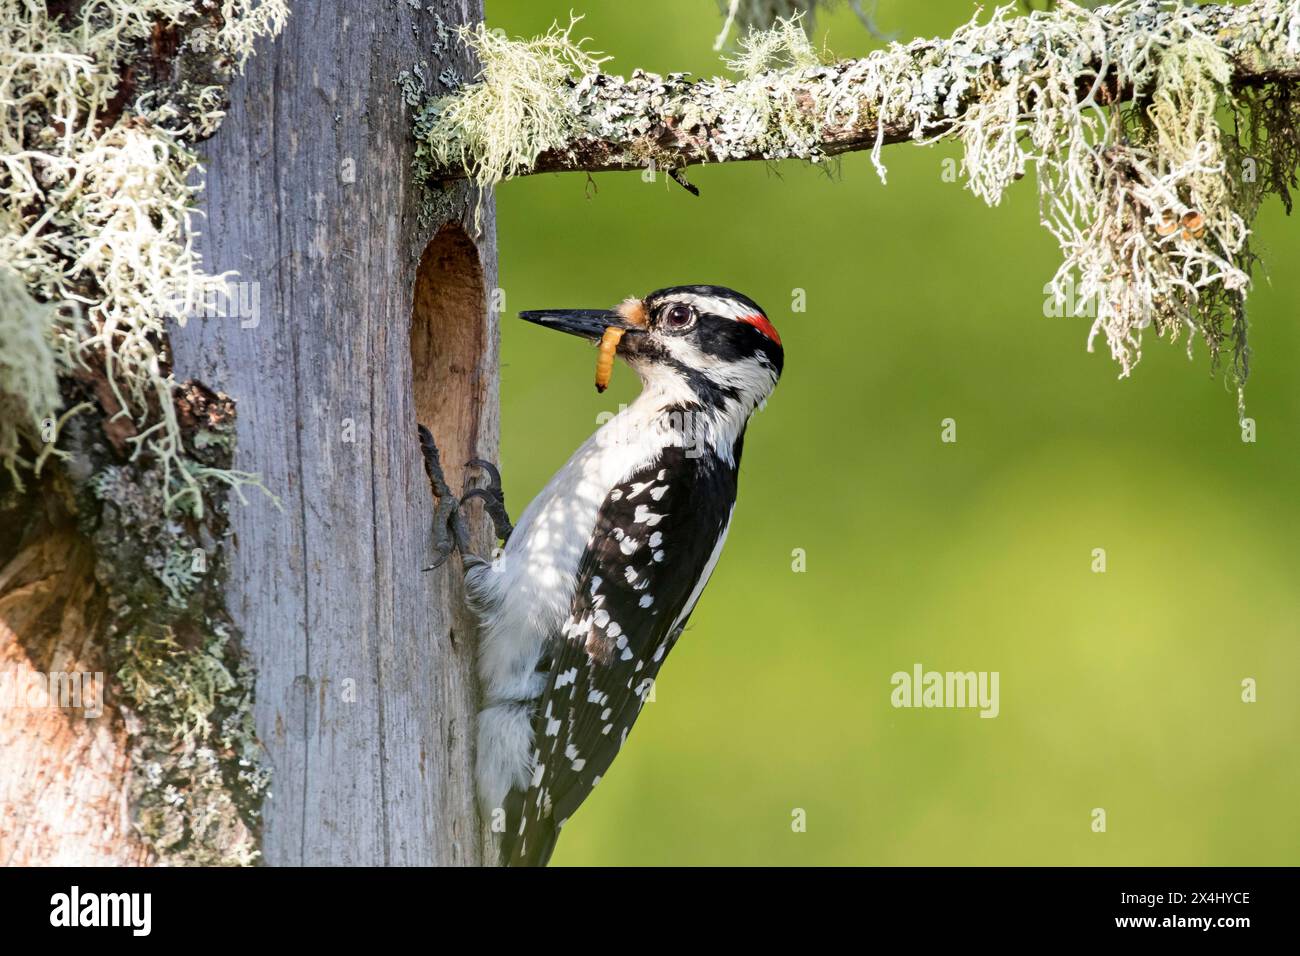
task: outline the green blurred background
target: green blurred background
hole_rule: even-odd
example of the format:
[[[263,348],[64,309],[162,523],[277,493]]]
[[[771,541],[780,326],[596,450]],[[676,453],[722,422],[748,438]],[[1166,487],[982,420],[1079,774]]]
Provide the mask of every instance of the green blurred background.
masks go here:
[[[1059,261],[1054,241],[1037,223],[1035,185],[1028,179],[992,209],[940,173],[955,147],[887,147],[888,185],[882,187],[865,153],[846,156],[834,177],[801,163],[725,165],[691,171],[703,197],[631,174],[537,176],[499,189],[500,275],[508,309],[604,305],[666,285],[702,282],[734,286],[763,304],[786,343],[786,370],[774,398],[749,429],[737,512],[725,555],[623,753],[559,841],[555,864],[1297,864],[1300,860],[1299,543],[1300,325],[1299,229],[1272,200],[1256,225],[1264,265],[1250,300],[1254,359],[1246,412],[1258,422],[1258,442],[1242,443],[1233,396],[1210,372],[1206,354],[1150,338],[1133,378],[1121,381],[1105,347],[1086,353],[1087,318],[1045,318],[1043,287]],[[637,380],[621,365],[604,397],[590,387],[595,355],[571,339],[507,319],[503,331],[502,453],[508,500],[516,514],[606,413],[635,397]],[[655,5],[583,0],[581,32],[614,58],[606,70],[721,72],[712,44],[722,21],[711,0],[663,0]],[[1001,716],[981,720],[975,710],[893,709],[889,676],[918,662],[928,669],[1000,671]],[[949,33],[974,12],[967,0],[883,1],[878,25],[902,38]],[[569,3],[488,0],[488,24],[531,36],[568,15]],[[837,56],[861,55],[878,46],[844,5],[819,19],[818,32]],[[956,419],[958,442],[940,443],[940,420]],[[1092,573],[1092,548],[1107,549],[1107,573]],[[1241,681],[1258,681],[1258,703],[1241,702]],[[793,289],[806,289],[807,312],[791,313]],[[1091,811],[1105,808],[1108,832],[1093,833]],[[806,550],[806,573],[792,572],[793,549]],[[794,809],[806,810],[807,832],[792,832]]]

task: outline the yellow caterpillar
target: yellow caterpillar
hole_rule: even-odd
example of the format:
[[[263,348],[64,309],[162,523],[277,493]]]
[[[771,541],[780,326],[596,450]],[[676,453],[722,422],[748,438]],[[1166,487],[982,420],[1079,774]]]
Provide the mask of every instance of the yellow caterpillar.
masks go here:
[[[608,386],[611,377],[616,350],[625,330],[613,327],[606,327],[600,342],[595,375],[595,385],[598,392],[603,393]]]
[[[626,330],[621,328],[607,327],[601,338],[596,368],[595,383],[598,392],[603,393],[608,386],[610,380],[617,347]],[[644,328],[648,325],[648,319],[643,302],[635,298],[627,298],[616,310],[628,324]]]

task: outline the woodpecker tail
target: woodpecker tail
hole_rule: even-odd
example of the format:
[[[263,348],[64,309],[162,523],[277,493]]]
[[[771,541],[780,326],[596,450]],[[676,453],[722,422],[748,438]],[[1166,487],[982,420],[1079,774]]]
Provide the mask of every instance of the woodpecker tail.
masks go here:
[[[558,840],[559,830],[550,816],[539,821],[531,821],[527,833],[521,835],[519,831],[526,793],[512,789],[505,800],[506,829],[501,848],[501,865],[516,867],[543,867],[547,865]]]

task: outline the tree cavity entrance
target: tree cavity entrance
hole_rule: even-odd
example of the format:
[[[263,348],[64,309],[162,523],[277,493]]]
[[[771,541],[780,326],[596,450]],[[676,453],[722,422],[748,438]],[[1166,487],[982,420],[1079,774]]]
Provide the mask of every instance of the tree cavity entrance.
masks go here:
[[[417,420],[430,428],[442,452],[443,465],[454,486],[465,462],[479,453],[474,446],[479,429],[478,417],[482,399],[482,373],[486,303],[481,261],[474,243],[458,224],[449,224],[440,229],[423,252],[415,279],[411,334],[413,400]]]

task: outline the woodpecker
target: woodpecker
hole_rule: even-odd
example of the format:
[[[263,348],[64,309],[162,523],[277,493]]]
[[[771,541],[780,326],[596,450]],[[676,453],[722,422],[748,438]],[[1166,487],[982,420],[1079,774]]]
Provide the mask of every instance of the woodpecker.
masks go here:
[[[646,701],[663,661],[682,633],[719,559],[732,518],[746,425],[774,390],[783,366],[782,340],[762,309],[746,296],[718,286],[690,285],[662,289],[606,310],[547,310],[520,313],[525,320],[596,342],[611,327],[624,330],[616,352],[643,382],[639,396],[592,435],[538,494],[511,530],[494,468],[491,485],[454,501],[442,478],[431,436],[420,430],[439,505],[435,528],[450,529],[464,559],[467,600],[480,625],[477,669],[484,700],[478,723],[476,776],[480,807],[486,820],[503,820],[502,863],[543,866],[551,856],[560,830],[606,773]],[[491,563],[467,554],[465,527],[457,509],[470,497],[483,498],[505,546]],[[438,550],[444,560],[454,543],[440,536]]]

